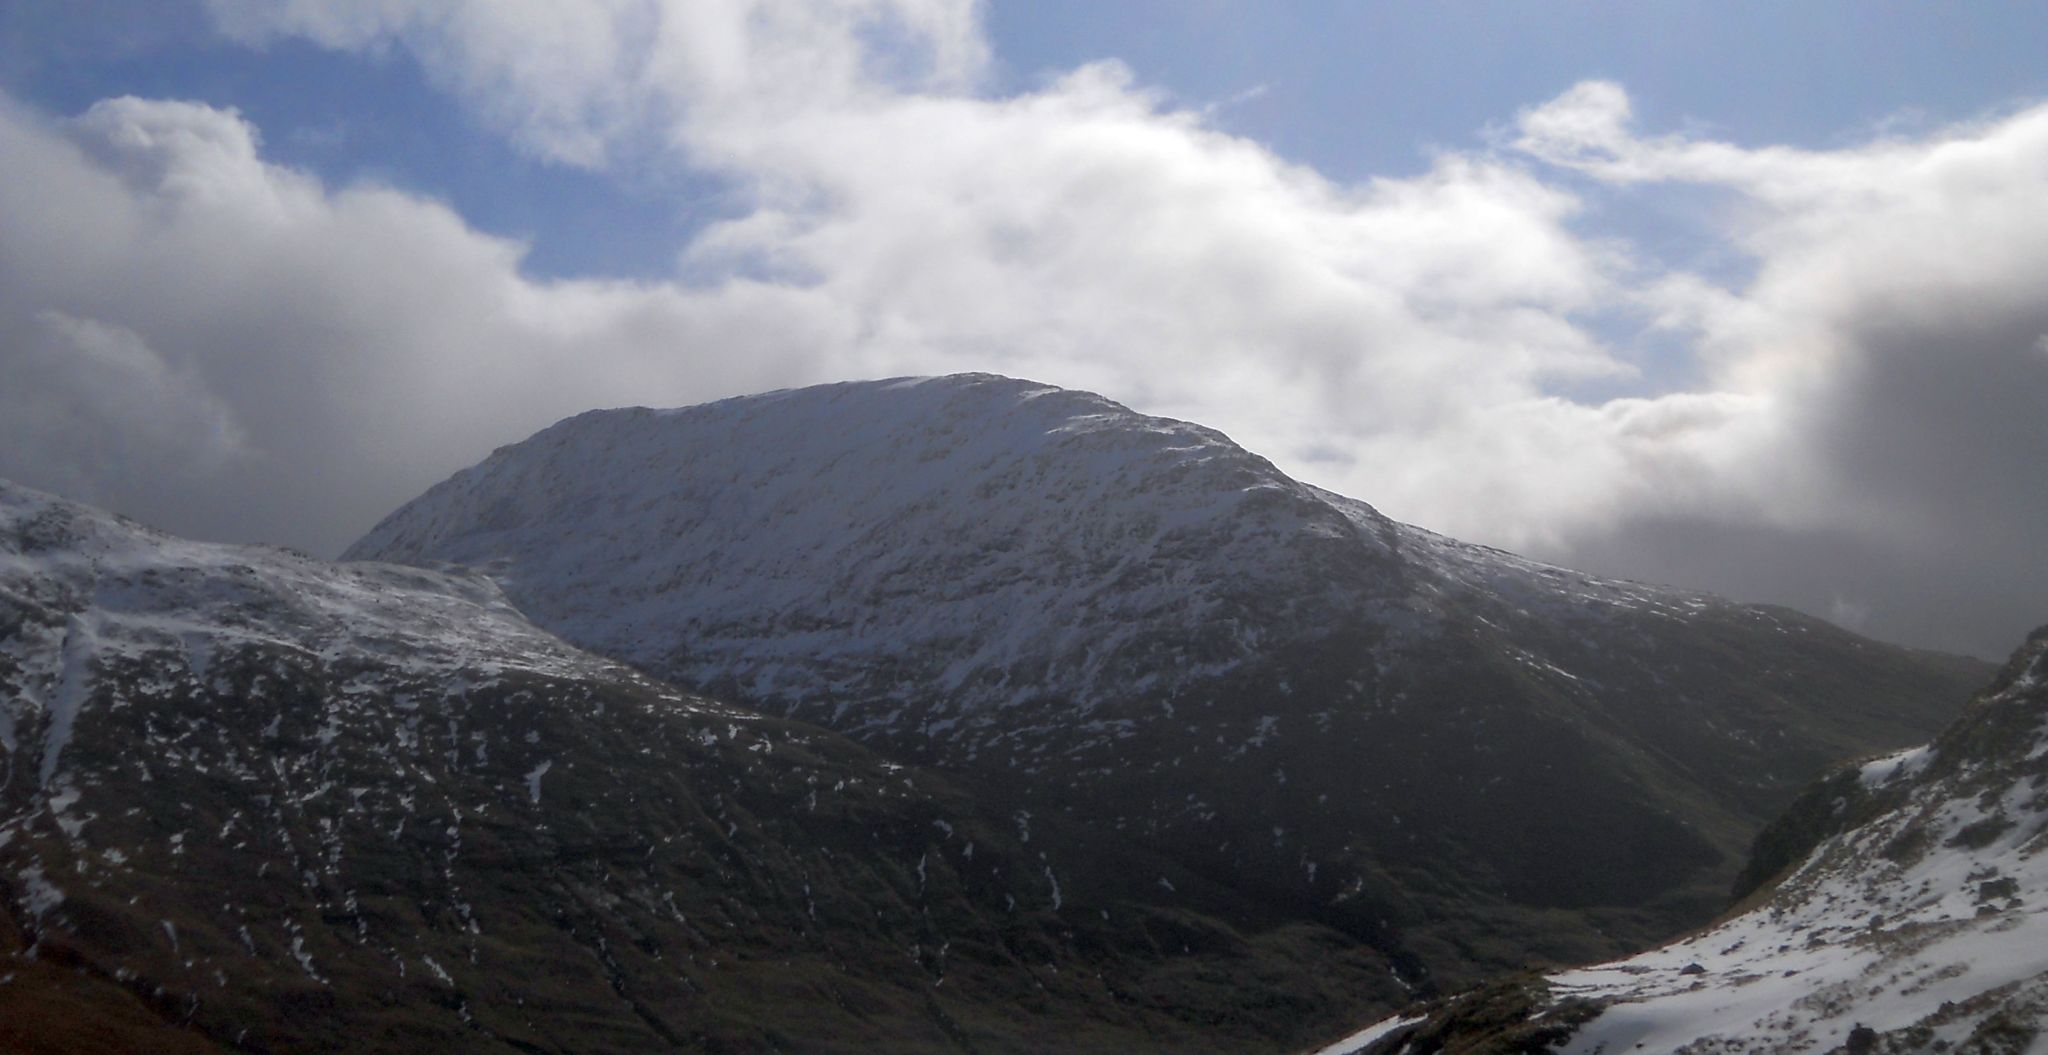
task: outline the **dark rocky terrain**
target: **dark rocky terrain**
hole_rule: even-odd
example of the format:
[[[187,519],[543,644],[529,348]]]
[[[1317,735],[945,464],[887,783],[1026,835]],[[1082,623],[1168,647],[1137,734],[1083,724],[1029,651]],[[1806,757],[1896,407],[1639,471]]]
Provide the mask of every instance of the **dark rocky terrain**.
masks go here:
[[[1186,1051],[1281,1050],[1317,1024],[1397,998],[1386,955],[1130,846],[1046,819],[992,813],[945,779],[891,762],[831,732],[696,698],[532,628],[486,580],[381,564],[328,565],[286,551],[191,544],[53,497],[0,484],[0,1051],[466,1051],[1114,1051],[1142,1042]],[[1127,896],[1170,875],[1184,893],[1171,907]]]

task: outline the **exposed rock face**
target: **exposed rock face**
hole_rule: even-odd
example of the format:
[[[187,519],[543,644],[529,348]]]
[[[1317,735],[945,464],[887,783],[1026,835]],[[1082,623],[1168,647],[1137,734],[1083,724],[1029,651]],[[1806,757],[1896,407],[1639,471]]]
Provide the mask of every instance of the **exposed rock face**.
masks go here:
[[[1295,481],[1211,429],[1137,414],[1098,396],[983,375],[804,388],[673,411],[625,410],[582,414],[496,453],[394,513],[353,548],[350,556],[484,570],[533,620],[581,646],[736,703],[829,725],[899,759],[940,765],[1000,809],[1063,818],[1158,851],[1183,867],[1400,954],[1406,984],[1461,978],[1535,958],[1588,959],[1633,948],[1712,914],[1753,831],[1834,760],[1923,740],[1951,717],[1984,665],[1875,644],[1795,613],[1552,568],[1392,522],[1364,504]]]

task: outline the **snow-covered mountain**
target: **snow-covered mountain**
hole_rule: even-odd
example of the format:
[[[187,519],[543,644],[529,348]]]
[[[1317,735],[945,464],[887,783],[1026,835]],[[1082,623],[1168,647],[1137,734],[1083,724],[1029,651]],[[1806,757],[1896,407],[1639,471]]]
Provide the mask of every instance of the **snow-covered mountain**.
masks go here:
[[[1932,743],[1846,769],[1814,787],[1758,844],[1763,871],[1788,858],[1793,866],[1743,913],[1690,938],[1635,957],[1469,993],[1419,1014],[1393,1019],[1330,1049],[1331,1054],[1499,1050],[1598,1053],[1845,1053],[2035,1052],[2048,1040],[2048,807],[2048,628],[2041,629],[1959,721]]]
[[[1135,413],[1099,396],[983,374],[815,387],[668,411],[633,409],[582,414],[499,451],[394,513],[349,551],[352,558],[469,566],[489,574],[534,621],[580,645],[709,695],[828,725],[900,759],[941,765],[1007,811],[1068,818],[1397,954],[1404,985],[1465,978],[1535,956],[1583,960],[1640,946],[1714,912],[1753,832],[1832,761],[1923,740],[1947,721],[1986,669],[1977,663],[1878,645],[1795,613],[1556,569],[1389,521],[1365,504],[1299,483],[1210,429]]]
[[[0,1051],[464,1051],[1126,1051],[1140,1039],[1192,1051],[1280,1050],[1318,1022],[1385,1002],[1395,990],[1384,955],[1300,925],[1301,948],[1261,938],[1257,906],[1148,852],[1066,834],[1059,818],[992,814],[947,779],[888,761],[838,735],[687,694],[534,628],[483,578],[384,564],[327,564],[288,551],[184,542],[99,511],[0,482]],[[1185,901],[1166,909],[1117,896],[1131,874],[1178,883]]]
[[[739,687],[751,699],[795,712],[830,698],[848,729],[915,729],[971,752],[1013,732],[998,712],[1049,700],[1081,722],[1140,687],[1164,695],[1239,666],[1266,647],[1260,633],[1276,622],[1327,622],[1347,616],[1361,585],[1390,598],[1399,591],[1393,525],[1362,504],[1337,505],[1205,427],[1137,415],[1100,397],[986,376],[827,386],[670,411],[599,411],[572,418],[448,481],[382,522],[345,557],[450,561],[490,569],[538,617],[588,647],[699,685]]]
[[[1555,569],[1388,521],[1364,504],[1300,484],[1211,431],[1030,382],[971,376],[834,386],[689,408],[585,414],[494,455],[393,516],[338,565],[275,549],[202,545],[0,481],[0,1050],[312,1051],[450,1045],[485,1050],[1273,1051],[1530,959],[1587,961],[1643,946],[1713,912],[1753,831],[1829,761],[1921,740],[1950,717],[1980,665],[1871,643],[1796,614]],[[1840,817],[1807,803],[1766,837],[1765,869],[1894,793],[1876,778]],[[1520,982],[1501,991],[1531,1007],[1542,994]]]
[[[1484,593],[1523,613],[1587,623],[1645,613],[1672,619],[1722,604],[1704,595],[1579,575],[1394,523],[1367,505],[1297,482],[1212,429],[1135,413],[1100,396],[982,374],[821,386],[674,410],[595,411],[565,421],[453,477],[381,522],[343,558],[456,563],[489,571],[542,623],[601,653],[795,713],[831,700],[839,727],[885,736],[907,730],[968,754],[1023,734],[1002,713],[1049,704],[1068,725],[1141,695],[1166,699],[1269,654],[1276,632],[1325,637],[1348,625],[1369,624],[1395,648],[1442,634],[1455,595]]]

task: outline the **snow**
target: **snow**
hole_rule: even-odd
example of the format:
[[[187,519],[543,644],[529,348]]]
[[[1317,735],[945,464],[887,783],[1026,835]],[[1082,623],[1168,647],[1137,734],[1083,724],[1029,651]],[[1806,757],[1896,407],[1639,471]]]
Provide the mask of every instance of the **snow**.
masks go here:
[[[63,638],[60,683],[51,705],[37,783],[47,788],[54,779],[62,751],[69,742],[79,713],[90,690],[90,668],[97,645],[97,636],[88,617],[75,615],[70,618]]]
[[[542,779],[552,766],[552,760],[544,760],[524,776],[530,798],[533,804],[538,805],[541,800],[541,783]]]
[[[66,780],[48,792],[47,803],[52,819],[67,838],[74,840],[79,838],[88,819],[75,816],[71,811],[82,795],[78,787]]]
[[[384,523],[351,552],[501,565],[507,585],[530,611],[566,636],[611,655],[658,667],[673,643],[650,627],[698,626],[686,673],[696,685],[725,680],[790,700],[860,688],[878,658],[933,648],[954,657],[943,670],[866,687],[884,697],[906,682],[938,681],[962,713],[1035,694],[1060,695],[1086,708],[1137,655],[1187,644],[1138,641],[1138,628],[1168,610],[1197,627],[1226,605],[1233,568],[1286,560],[1292,539],[1347,530],[1349,522],[1262,461],[1199,426],[1136,415],[1101,398],[993,377],[826,387],[730,401],[678,412],[612,411],[576,417],[444,484]],[[397,572],[357,571],[365,589],[323,598],[347,623],[377,613],[381,582]],[[1187,668],[1183,678],[1226,670],[1257,642],[1219,639],[1224,656]],[[196,676],[210,673],[208,636],[181,634]],[[90,558],[94,573],[120,557],[110,518],[88,529],[116,544]],[[1191,536],[1221,530],[1224,547],[1190,546]],[[42,500],[18,497],[15,521],[28,519]],[[203,547],[157,539],[187,557],[208,557]],[[1057,509],[1062,529],[1045,533],[1036,518]],[[266,572],[291,571],[286,554],[269,553]],[[158,611],[160,630],[178,630],[175,612]],[[919,605],[885,604],[911,594]]]
[[[958,754],[1083,728],[1096,708],[1140,694],[1157,701],[1265,656],[1272,647],[1370,619],[1395,639],[1434,635],[1449,595],[1480,593],[1526,610],[1594,618],[1645,609],[1683,615],[1711,603],[1701,595],[1585,576],[1392,523],[1364,503],[1299,483],[1210,428],[1136,413],[1099,396],[986,374],[817,386],[678,409],[593,411],[561,422],[451,477],[381,522],[345,556],[487,570],[535,621],[576,644],[705,691],[867,736],[922,732]],[[1579,675],[1542,656],[1529,662],[1567,683]],[[1140,720],[1172,723],[1170,702]]]
[[[22,868],[18,873],[18,879],[25,892],[24,909],[39,920],[47,913],[62,904],[66,898],[61,890],[47,879],[42,864],[38,862]]]
[[[37,530],[64,532],[64,544],[25,553],[0,540],[0,594],[62,613],[59,625],[28,621],[2,646],[24,670],[28,698],[0,704],[9,744],[34,708],[48,711],[38,782],[50,785],[92,687],[92,670],[103,655],[178,654],[196,678],[217,677],[215,656],[250,646],[267,646],[333,660],[356,657],[424,676],[453,674],[490,677],[514,671],[561,676],[633,677],[622,668],[578,651],[530,624],[491,581],[481,576],[365,562],[336,565],[277,548],[207,544],[172,538],[118,517],[0,481],[0,539]]]
[[[294,935],[291,940],[290,949],[292,955],[307,976],[323,985],[328,984],[326,979],[320,975],[310,954],[304,947],[305,939],[303,935]]]
[[[1378,1040],[1398,1030],[1423,1021],[1421,1016],[1395,1016],[1384,1020],[1348,1036],[1316,1051],[1311,1055],[1352,1055]]]
[[[1403,556],[1433,581],[1424,591],[1453,588],[1493,598],[1511,609],[1553,620],[1573,621],[1628,612],[1649,612],[1682,617],[1726,602],[1707,594],[1664,586],[1601,577],[1536,561],[1496,548],[1460,541],[1412,525],[1392,524],[1396,544]],[[1368,504],[1316,488],[1325,501],[1363,526],[1384,520]],[[1555,672],[1577,680],[1568,672],[1552,666]]]
[[[1875,759],[1863,765],[1859,772],[1859,780],[1862,786],[1867,789],[1878,787],[1900,778],[1909,777],[1923,769],[1933,757],[1932,745],[1921,745]]]
[[[1265,462],[1199,425],[1140,416],[1095,396],[998,378],[978,377],[831,386],[738,399],[678,411],[620,410],[576,416],[447,481],[377,526],[348,555],[498,568],[505,587],[537,620],[583,646],[704,685],[726,682],[775,701],[854,695],[883,700],[901,683],[937,685],[956,709],[949,721],[1030,695],[1062,696],[1085,710],[1135,662],[1186,645],[1149,640],[1144,627],[1164,617],[1191,628],[1232,607],[1233,568],[1279,565],[1300,551],[1314,528],[1356,536],[1350,522]],[[1217,633],[1211,670],[1226,669],[1256,646]],[[914,676],[875,659],[928,653],[948,657]],[[672,627],[694,628],[687,656],[673,658]]]

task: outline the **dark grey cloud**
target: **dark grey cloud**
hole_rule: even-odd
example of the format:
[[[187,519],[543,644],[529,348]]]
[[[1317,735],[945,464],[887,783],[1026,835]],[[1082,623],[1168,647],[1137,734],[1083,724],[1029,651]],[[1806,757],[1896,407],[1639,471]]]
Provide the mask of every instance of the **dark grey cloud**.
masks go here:
[[[1810,411],[1809,426],[1819,457],[1836,472],[1843,491],[1861,498],[1885,523],[1874,527],[1916,549],[1953,558],[1974,555],[2012,575],[2048,575],[2041,551],[2048,538],[2048,348],[2048,297],[2010,304],[1987,304],[1963,298],[1938,312],[1877,308],[1850,328],[1849,338],[1858,352],[1843,365],[1833,386]],[[2035,594],[2048,603],[2048,587]]]
[[[1788,605],[1886,639],[1999,657],[2028,629],[2048,621],[2048,439],[2048,303],[1941,303],[1922,296],[1890,307],[1875,304],[1846,328],[1843,354],[1823,385],[1794,408],[1796,428],[1786,448],[1786,463],[1799,469],[1774,482],[1767,465],[1756,470],[1765,483],[1787,491],[1807,485],[1816,468],[1841,516],[1828,527],[1785,527],[1740,508],[1690,515],[1626,515],[1545,554],[1564,563],[1627,576],[1703,585],[1741,599]]]
[[[2037,562],[2012,562],[1964,547],[1931,550],[1894,548],[1849,530],[1801,530],[1762,523],[1629,515],[1543,555],[1548,559],[1605,574],[1703,587],[1748,602],[1789,606],[1883,640],[2001,659],[2032,628],[2048,621],[2048,577]]]

